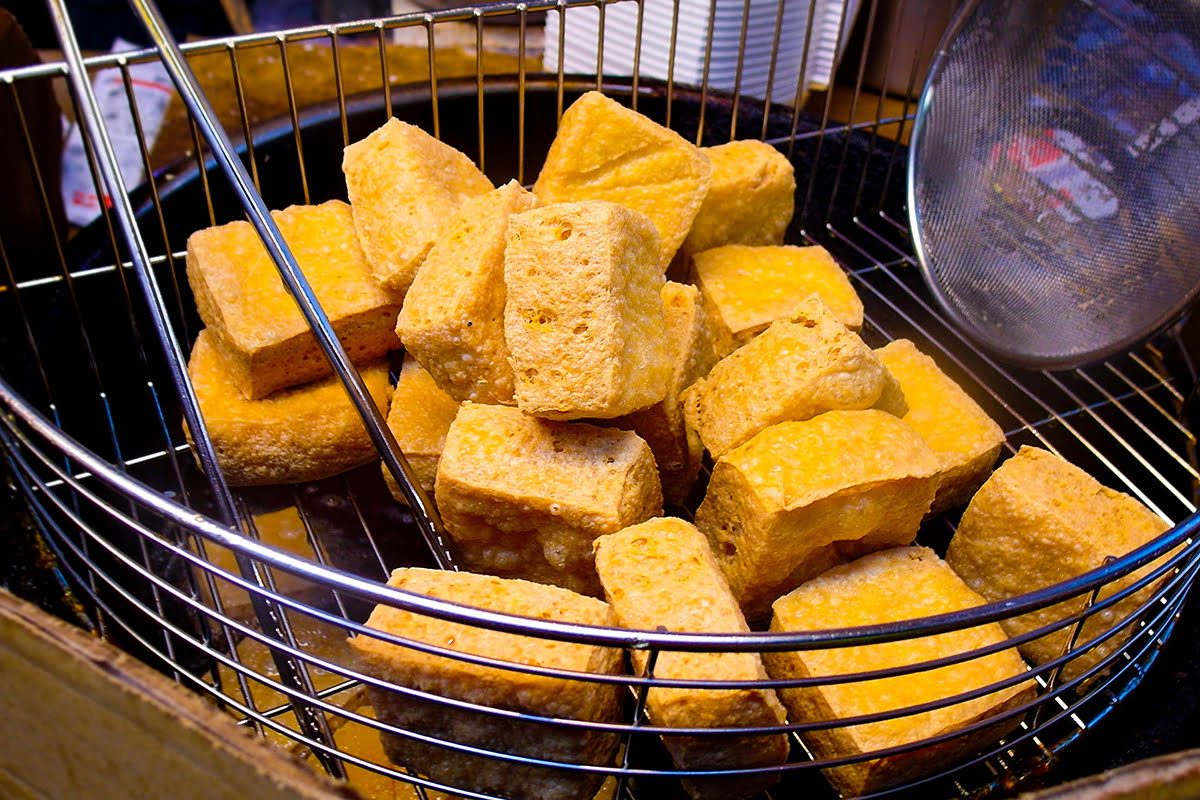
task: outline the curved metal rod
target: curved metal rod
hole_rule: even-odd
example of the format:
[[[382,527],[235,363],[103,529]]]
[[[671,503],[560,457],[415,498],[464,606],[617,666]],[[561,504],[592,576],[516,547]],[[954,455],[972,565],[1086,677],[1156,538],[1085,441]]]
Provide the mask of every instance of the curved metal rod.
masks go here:
[[[638,631],[515,616],[413,593],[312,561],[239,534],[213,520],[179,504],[109,464],[49,421],[0,377],[0,406],[10,409],[18,419],[102,483],[144,505],[176,525],[254,560],[362,599],[442,619],[506,632],[581,643],[646,650],[652,648],[707,652],[735,649],[770,651],[851,646],[892,641],[982,625],[1042,608],[1103,586],[1191,541],[1191,546],[1172,557],[1173,564],[1193,563],[1200,555],[1200,546],[1195,543],[1200,526],[1200,512],[1193,514],[1151,542],[1114,561],[1063,582],[1016,597],[955,612],[911,620],[855,627],[796,632],[705,633]],[[281,596],[275,599],[282,605],[302,607],[299,602]],[[372,631],[382,639],[388,635]]]
[[[188,377],[180,344],[170,323],[164,299],[151,265],[151,259],[139,234],[135,214],[91,84],[64,0],[55,0],[48,4],[68,68],[67,78],[79,103],[81,122],[93,146],[103,187],[98,187],[110,200],[125,242],[129,248],[134,271],[151,312],[154,329],[165,355],[169,372],[181,402],[183,416],[192,432],[197,454],[212,491],[220,519],[232,530],[239,530],[239,518],[233,496],[222,474],[192,386]],[[313,695],[314,688],[301,663],[272,648],[272,657],[282,680],[303,696]],[[260,594],[252,592],[250,598],[255,614],[264,630],[281,640],[289,625],[278,608]],[[298,723],[307,734],[323,741],[333,741],[325,717],[311,705],[297,701],[293,705]],[[248,581],[263,589],[268,585],[259,565],[246,555],[235,551],[238,568]],[[337,759],[320,754],[321,761],[331,775],[344,778],[344,770]]]
[[[349,358],[271,215],[213,109],[200,88],[194,74],[157,8],[150,0],[130,0],[131,5],[159,51],[160,57],[190,114],[240,201],[289,292],[293,297],[357,410],[381,458],[405,496],[421,534],[438,566],[444,569],[457,569],[456,561],[432,502],[415,479],[384,418]]]

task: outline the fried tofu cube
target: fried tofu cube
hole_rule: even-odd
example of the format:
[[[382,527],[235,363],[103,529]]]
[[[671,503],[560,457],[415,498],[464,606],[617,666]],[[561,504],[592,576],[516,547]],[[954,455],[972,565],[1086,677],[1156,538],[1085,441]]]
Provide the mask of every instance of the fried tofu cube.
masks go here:
[[[932,773],[978,753],[1018,725],[1022,717],[1013,713],[980,730],[915,750],[872,759],[871,752],[926,740],[1010,712],[1033,699],[1032,681],[1020,681],[978,697],[920,712],[857,725],[810,730],[802,735],[807,745],[822,759],[867,755],[867,759],[825,770],[826,777],[844,797],[854,797]],[[804,631],[889,623],[968,609],[984,602],[929,548],[914,547],[886,550],[833,569],[775,602],[772,631]],[[987,688],[1027,673],[1027,668],[1014,647],[949,665],[878,679],[780,689],[792,723],[828,722],[879,712],[893,712]],[[833,677],[868,671],[908,667],[1002,643],[1007,638],[998,624],[991,623],[973,628],[879,644],[763,654],[769,673],[777,680]]]
[[[875,550],[911,544],[935,494],[938,462],[932,450],[914,430],[896,416],[874,409],[858,411],[831,411],[803,422],[785,422],[768,428],[715,463],[705,497],[695,515],[697,527],[706,534],[733,591],[752,624],[765,618],[774,599],[831,567]]]
[[[593,90],[581,96],[566,110],[532,191],[545,203],[591,200],[609,200],[645,214],[652,222],[660,237],[658,267],[663,272],[688,233],[709,189],[712,167],[702,151],[671,130]]]
[[[681,395],[686,418],[714,458],[719,458],[770,425],[789,420],[805,420],[829,410],[850,410],[870,408],[878,402],[892,378],[863,340],[839,322],[817,297],[812,295],[800,302],[789,317],[775,321],[765,332],[719,361],[707,376],[690,387]]]
[[[948,548],[947,561],[972,589],[991,602],[1010,598],[1064,581],[1102,566],[1108,557],[1122,557],[1168,530],[1170,525],[1131,496],[1105,487],[1083,470],[1048,451],[1027,445],[997,468],[972,499]],[[1131,632],[1128,628],[1084,653],[1088,643],[1124,622],[1162,586],[1160,580],[1085,619],[1074,647],[1081,654],[1065,664],[1061,680],[1070,681],[1096,668],[1097,663],[1123,645]],[[1087,594],[1001,622],[1007,632],[1015,637],[1084,611],[1091,594]],[[1075,627],[1074,623],[1020,646],[1022,654],[1032,663],[1039,666],[1064,654]],[[1097,596],[1098,603],[1131,585],[1162,564],[1164,558],[1104,585]]]
[[[658,466],[665,502],[683,506],[696,480],[703,458],[703,447],[695,431],[686,424],[679,398],[683,390],[708,373],[716,359],[712,334],[699,292],[694,286],[668,281],[662,291],[667,337],[673,365],[672,376],[666,397],[655,405],[612,420],[613,426],[635,431],[650,446]]]
[[[505,262],[505,334],[515,378],[515,404],[527,413],[552,419],[612,418],[658,403],[666,395],[672,372],[661,294],[664,278],[655,256],[659,241],[651,221],[639,213],[607,201],[553,204],[511,216]]]
[[[816,294],[840,323],[856,332],[863,325],[863,304],[842,268],[822,246],[765,246],[757,247],[734,244],[696,253],[692,260],[692,271],[695,282],[705,299],[724,355],[745,344],[775,321],[786,318],[800,308],[809,295]]]
[[[463,661],[458,654],[486,657],[519,666],[604,675],[623,673],[622,650],[494,631],[479,626],[448,621],[380,604],[365,623],[370,628],[441,649],[449,655],[421,651],[361,634],[350,640],[364,674],[429,696],[401,693],[367,683],[367,693],[378,720],[405,731],[487,751],[563,763],[606,766],[614,763],[618,742],[616,733],[489,714],[488,709],[597,723],[618,723],[621,715],[620,685],[545,675]],[[468,791],[509,796],[582,800],[592,798],[603,780],[603,774],[516,763],[449,749],[400,734],[383,732],[384,750],[390,760],[411,771]],[[388,584],[399,589],[496,612],[587,625],[612,625],[608,604],[560,588],[469,573],[410,568],[394,570]],[[480,710],[445,704],[440,697],[481,706]]]
[[[455,399],[494,404],[513,404],[514,379],[504,332],[504,308],[506,299],[504,261],[510,215],[532,209],[537,203],[536,198],[513,180],[495,191],[467,200],[425,258],[405,298],[395,330],[408,352],[416,358],[445,392]]]
[[[387,419],[387,425],[419,484],[429,495],[433,495],[438,464],[448,430],[458,411],[459,402],[445,393],[415,359],[406,354],[393,393]],[[387,468],[383,466],[382,470],[386,484],[394,498],[401,502],[407,502],[403,492]]]
[[[630,629],[653,630],[661,626],[670,631],[741,633],[750,631],[703,534],[683,519],[667,517],[647,521],[595,540],[596,566],[618,624]],[[654,687],[647,693],[646,708],[653,725],[680,728],[735,728],[785,725],[787,716],[773,689],[749,686],[733,689]],[[743,735],[733,732],[722,736],[663,736],[664,742],[679,769],[746,769],[784,764],[788,754],[787,733]],[[760,654],[750,651],[714,653],[661,651],[655,663],[654,676],[665,680],[762,681],[768,679]],[[693,798],[742,798],[756,794],[779,780],[777,774],[684,779],[684,786]],[[633,662],[639,675],[645,675],[648,659],[645,651],[633,651]]]
[[[730,244],[758,246],[782,244],[785,232],[793,217],[796,185],[793,165],[778,149],[764,142],[755,140],[739,140],[700,149],[709,159],[712,169],[710,186],[680,251],[685,256]]]
[[[662,513],[662,498],[656,466],[648,445],[632,432],[580,423],[557,422],[531,417],[512,407],[464,403],[450,428],[437,473],[434,496],[448,535],[454,540],[467,570],[560,585],[586,595],[600,596],[602,589],[595,571],[592,540]]]
[[[402,299],[429,250],[466,199],[487,193],[495,187],[467,156],[415,126],[393,118],[366,137],[345,148],[342,165],[356,230],[376,281],[395,296]]]
[[[942,462],[942,478],[930,513],[939,513],[967,502],[988,477],[1005,441],[1004,432],[971,397],[928,356],[907,339],[899,339],[875,351],[878,358],[898,382],[908,409],[902,416],[931,446]]]
[[[357,410],[337,377],[332,377],[311,384],[285,389],[258,400],[248,400],[241,394],[216,351],[211,332],[206,329],[199,333],[189,360],[188,371],[221,470],[230,486],[241,486],[304,482],[329,477],[379,457]],[[386,362],[381,360],[361,367],[361,377],[381,413],[387,412],[390,389]]]
[[[258,399],[283,388],[307,383],[334,374],[331,366],[252,226],[243,220],[194,232],[187,240],[186,271],[199,313],[238,390],[249,399]],[[380,358],[400,344],[393,331],[400,304],[376,285],[354,232],[349,206],[338,200],[315,206],[293,206],[271,214],[353,364],[360,364]]]

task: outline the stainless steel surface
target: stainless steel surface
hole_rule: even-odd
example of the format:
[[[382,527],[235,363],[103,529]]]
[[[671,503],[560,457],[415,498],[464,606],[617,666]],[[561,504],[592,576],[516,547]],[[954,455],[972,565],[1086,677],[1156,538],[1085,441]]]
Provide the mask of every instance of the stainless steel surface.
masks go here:
[[[982,345],[1017,364],[1061,369],[1092,362],[1133,347],[1178,317],[1200,290],[1200,210],[1193,201],[1200,187],[1200,142],[1193,124],[1200,106],[1200,17],[1192,3],[1163,0],[1133,4],[1107,1],[1045,3],[980,0],[965,5],[943,42],[921,101],[912,139],[909,197],[917,252],[932,289],[947,314]]]
[[[1171,558],[1137,585],[1166,577],[1163,591],[1122,623],[1133,634],[1091,683],[1059,681],[1059,669],[1074,651],[1038,670],[1038,698],[1011,713],[1021,720],[1013,735],[951,770],[896,791],[916,798],[1015,786],[1104,719],[1144,677],[1164,644],[1200,565],[1200,544],[1195,542],[1195,441],[1188,422],[1195,377],[1174,331],[1092,367],[1047,373],[1005,365],[974,345],[936,305],[924,286],[904,221],[905,149],[889,137],[911,129],[913,108],[864,93],[862,69],[847,88],[847,121],[836,121],[834,97],[795,110],[694,87],[520,71],[507,78],[485,77],[480,57],[476,74],[461,80],[422,79],[365,97],[337,94],[322,108],[300,108],[290,90],[288,114],[271,124],[250,126],[243,101],[227,152],[160,170],[154,190],[136,192],[134,237],[146,253],[133,260],[108,211],[93,230],[45,244],[51,260],[13,264],[0,248],[0,447],[21,493],[74,587],[86,596],[110,636],[221,705],[250,728],[356,776],[386,776],[425,788],[455,790],[397,769],[365,743],[385,726],[362,712],[359,686],[368,682],[340,646],[346,635],[375,635],[361,624],[376,602],[481,626],[539,637],[644,650],[763,651],[906,639],[1008,617],[1074,595],[1085,601],[1067,627],[1114,604],[1121,595],[1094,602],[1101,587],[1168,552]],[[156,324],[143,295],[126,282],[142,260],[164,294],[159,315],[181,343],[193,339],[199,327],[183,275],[183,236],[199,228],[284,204],[339,196],[341,147],[396,114],[419,121],[485,165],[494,181],[532,178],[553,132],[555,118],[577,93],[597,85],[700,142],[715,143],[736,135],[762,136],[788,154],[797,166],[797,218],[788,240],[821,243],[845,266],[867,309],[863,337],[875,347],[903,335],[931,354],[1003,426],[1010,451],[1031,443],[1056,451],[1179,525],[1152,545],[1060,586],[958,614],[852,630],[726,635],[607,629],[512,617],[392,590],[383,583],[392,567],[438,563],[417,519],[387,494],[377,464],[308,485],[233,490],[236,522],[222,517],[220,492],[197,466],[180,430],[189,394],[170,377],[185,374],[179,350],[146,348]],[[226,54],[235,72],[255,47],[288,48],[312,43],[339,53],[357,38],[380,52],[380,74],[389,74],[385,42],[398,30],[437,46],[439,26],[471,26],[479,43],[491,23],[523,22],[530,13],[587,4],[549,2],[471,8],[183,45],[182,55]],[[594,727],[619,734],[625,751],[617,765],[587,768],[612,776],[622,797],[667,797],[679,794],[678,778],[642,709],[646,690],[661,678],[570,676],[629,687],[629,712],[621,724]],[[792,756],[772,797],[829,792],[801,740],[812,724],[791,724]],[[60,63],[0,72],[0,92],[42,76],[67,77],[82,66]],[[919,541],[943,550],[956,520],[951,514],[925,525]],[[86,60],[81,68],[120,67],[157,57],[148,51]],[[286,548],[259,541],[281,513],[295,526]],[[296,720],[295,710],[312,709],[330,721],[331,737]],[[237,609],[258,602],[275,609],[276,629]],[[281,658],[298,666],[300,681],[280,678],[273,665]],[[457,709],[471,705],[397,688],[404,694]],[[466,659],[505,670],[548,672],[474,657]],[[528,720],[505,710],[474,707],[481,716]],[[294,266],[276,231],[272,246],[284,266]],[[549,727],[590,727],[580,722],[547,718]],[[238,561],[252,564],[262,583],[237,570]],[[528,758],[488,751],[490,757],[519,764]],[[242,192],[230,191],[222,170],[231,170]],[[191,110],[198,127],[208,127],[199,103]],[[458,659],[454,650],[421,648]]]

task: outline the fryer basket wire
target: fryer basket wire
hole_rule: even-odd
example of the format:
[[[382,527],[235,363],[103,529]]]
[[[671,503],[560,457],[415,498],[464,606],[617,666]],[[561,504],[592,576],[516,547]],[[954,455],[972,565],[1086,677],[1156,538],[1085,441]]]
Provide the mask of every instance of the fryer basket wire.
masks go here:
[[[187,109],[193,151],[183,162],[158,163],[133,104],[131,66],[160,57],[159,48],[0,71],[0,124],[17,126],[26,140],[17,161],[34,176],[45,226],[29,242],[6,230],[0,240],[0,451],[37,527],[102,633],[217,703],[250,728],[362,786],[389,779],[472,797],[491,796],[395,768],[377,748],[379,731],[502,763],[605,775],[616,798],[681,794],[679,778],[779,773],[782,781],[765,796],[825,790],[820,769],[957,740],[996,721],[853,759],[818,759],[803,745],[806,732],[828,725],[794,722],[780,728],[670,730],[654,726],[644,713],[648,688],[688,684],[653,677],[656,656],[670,650],[745,651],[795,650],[901,640],[975,626],[1076,597],[1080,609],[1057,625],[1077,633],[1082,621],[1153,583],[1157,590],[1108,635],[1129,637],[1088,674],[1064,682],[1061,669],[1081,651],[1074,639],[1060,658],[1018,678],[925,705],[840,722],[865,723],[962,701],[1032,677],[1039,688],[1033,700],[1007,711],[1013,732],[950,768],[884,792],[922,796],[1011,790],[1055,760],[1056,754],[1102,721],[1142,679],[1167,641],[1200,565],[1200,543],[1194,542],[1196,459],[1189,418],[1196,379],[1180,327],[1100,365],[1062,372],[1037,372],[1004,365],[975,347],[931,303],[910,247],[904,197],[905,142],[921,81],[920,54],[899,51],[900,32],[875,29],[886,17],[874,1],[857,8],[860,53],[842,41],[841,92],[764,100],[668,79],[543,73],[533,65],[536,12],[560,13],[559,42],[575,8],[605,11],[612,2],[563,0],[470,7],[175,45],[160,35],[160,50],[182,63],[208,58],[227,64],[236,103],[216,124],[206,124],[202,98]],[[724,635],[608,629],[513,617],[394,590],[383,583],[396,565],[454,567],[436,540],[436,517],[411,513],[421,502],[392,439],[375,438],[382,455],[416,503],[407,508],[390,499],[376,463],[312,484],[229,490],[217,469],[198,467],[179,425],[190,404],[182,351],[159,341],[191,343],[200,327],[183,273],[183,240],[193,230],[274,208],[341,197],[340,149],[396,114],[468,153],[497,182],[535,177],[559,117],[574,96],[596,87],[704,145],[751,137],[773,143],[797,165],[797,213],[787,241],[824,244],[848,272],[867,308],[863,336],[874,347],[905,336],[934,357],[1004,427],[1009,453],[1027,443],[1049,448],[1177,524],[1155,542],[1067,583],[956,614],[849,630]],[[90,227],[69,237],[40,164],[20,90],[40,83],[65,85],[66,108],[77,120],[89,118],[87,84],[97,70],[115,66],[122,76],[149,182],[130,190],[127,215],[118,202]],[[623,722],[603,723],[534,716],[388,685],[358,672],[344,638],[360,635],[502,670],[621,685],[629,696]],[[368,631],[362,622],[376,603],[528,636],[651,652],[647,677],[568,674],[471,656]],[[550,762],[379,723],[369,711],[362,687],[375,686],[445,711],[553,731],[578,730],[616,736],[623,750],[613,765]],[[673,767],[659,741],[665,733],[702,737],[783,731],[791,738],[792,756],[784,767],[687,772]],[[250,61],[266,51],[278,65],[285,103],[264,120],[248,99],[244,76]],[[302,49],[327,53],[333,96],[312,104],[293,71]],[[776,687],[863,680],[925,670],[984,654],[976,652],[887,672],[764,683]],[[891,97],[865,79],[880,61],[905,73],[906,97]],[[393,40],[411,42],[425,76],[397,81]],[[356,84],[346,65],[364,49],[378,54],[375,89]],[[500,75],[485,58],[497,29],[510,33],[511,69]],[[919,541],[943,551],[956,522],[951,514],[925,524]],[[98,197],[110,192],[101,140],[85,137]],[[467,68],[444,75],[438,45],[448,41],[465,50]],[[1104,588],[1163,557],[1150,573],[1113,595]],[[245,196],[231,190],[222,150],[244,174]],[[259,227],[276,240],[281,271],[295,266],[275,230]],[[282,518],[291,535],[287,548],[274,544],[270,530]],[[355,372],[339,369],[354,395]],[[221,124],[229,133],[223,144],[211,138]]]

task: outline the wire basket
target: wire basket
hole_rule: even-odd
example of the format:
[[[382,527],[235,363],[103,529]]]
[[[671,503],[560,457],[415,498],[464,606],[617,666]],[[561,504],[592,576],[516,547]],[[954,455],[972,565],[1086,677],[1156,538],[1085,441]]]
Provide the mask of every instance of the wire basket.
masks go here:
[[[786,733],[792,754],[781,768],[681,770],[672,765],[656,728],[644,714],[649,687],[676,684],[653,677],[656,654],[669,651],[768,652],[905,640],[979,625],[1076,597],[1080,611],[1059,624],[1075,631],[1083,620],[1158,580],[1156,593],[1112,630],[1129,638],[1086,674],[1064,682],[1061,669],[1084,650],[1075,646],[1033,672],[1037,697],[1007,712],[1011,732],[934,774],[914,777],[880,793],[928,797],[1013,789],[1108,714],[1144,676],[1170,633],[1200,563],[1193,538],[1196,453],[1187,415],[1196,380],[1179,328],[1107,363],[1062,373],[1010,368],[973,347],[931,304],[910,246],[904,203],[906,146],[928,47],[902,37],[903,5],[862,4],[856,25],[838,24],[842,91],[808,94],[803,73],[794,96],[755,98],[731,88],[659,78],[545,73],[537,65],[535,13],[561,14],[560,43],[574,12],[600,13],[620,5],[559,0],[458,9],[188,44],[182,55],[230,94],[221,121],[264,209],[345,197],[341,151],[394,115],[419,125],[472,157],[496,183],[535,177],[564,108],[583,91],[597,88],[702,144],[761,138],[782,150],[797,168],[796,212],[787,241],[823,244],[848,272],[867,310],[862,336],[873,347],[904,336],[931,354],[1004,429],[1009,453],[1028,443],[1050,449],[1178,524],[1154,542],[1067,583],[956,614],[857,629],[795,633],[689,634],[583,626],[508,616],[392,589],[383,583],[395,566],[454,566],[438,538],[435,514],[414,494],[408,507],[392,500],[376,464],[307,484],[230,490],[213,464],[199,468],[180,424],[194,408],[182,356],[201,327],[185,278],[183,242],[192,231],[246,215],[195,106],[180,129],[192,144],[188,158],[164,164],[142,128],[134,102],[132,66],[158,59],[153,50],[0,71],[6,125],[20,131],[35,220],[0,239],[0,440],[10,474],[71,588],[83,596],[97,630],[219,705],[247,726],[378,798],[401,790],[493,796],[393,765],[380,750],[379,732],[450,751],[464,762],[597,776],[613,797],[682,797],[681,779],[781,780],[762,796],[830,795],[822,769],[958,740],[990,722],[889,750],[833,760],[813,757],[804,740],[817,725],[684,730],[697,737]],[[623,687],[624,716],[613,724],[532,716],[382,683],[361,673],[347,652],[346,637],[373,635],[362,623],[379,603],[444,619],[535,637],[649,653],[648,677],[559,675]],[[149,182],[131,191],[125,220],[120,196],[105,204],[98,222],[70,236],[57,206],[55,174],[42,157],[29,97],[68,77],[67,107],[80,119],[89,116],[84,84],[103,68],[117,70]],[[518,754],[426,730],[396,728],[374,719],[363,685],[388,689],[443,716],[550,733],[570,731],[617,737],[620,756],[610,763],[588,764]],[[943,552],[957,521],[950,513],[924,524],[918,541]],[[1116,595],[1099,600],[1103,587],[1169,553],[1152,572]],[[105,196],[102,142],[85,139],[97,196]],[[246,75],[282,90],[259,108]],[[507,673],[537,674],[539,670],[492,659],[472,660]],[[403,481],[405,464],[385,438],[380,453]],[[928,709],[920,706],[851,720],[860,723]],[[326,96],[313,97],[311,68],[322,72]],[[443,64],[441,44],[453,40],[457,63]],[[453,648],[425,647],[431,653],[462,660]],[[516,35],[496,46],[494,32]]]

